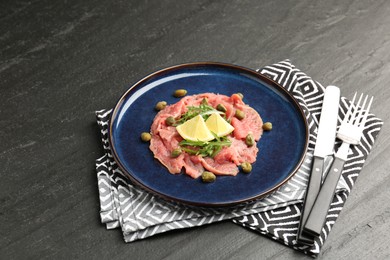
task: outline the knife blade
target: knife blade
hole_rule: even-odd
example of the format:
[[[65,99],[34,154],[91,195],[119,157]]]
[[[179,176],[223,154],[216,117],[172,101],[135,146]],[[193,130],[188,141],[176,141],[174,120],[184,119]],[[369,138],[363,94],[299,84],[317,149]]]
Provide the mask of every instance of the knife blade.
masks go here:
[[[303,232],[303,228],[305,223],[312,208],[317,195],[320,189],[322,177],[324,169],[324,162],[325,158],[333,153],[334,144],[336,136],[337,119],[340,99],[340,89],[335,86],[328,86],[325,91],[317,135],[311,172],[306,192],[298,230],[297,239],[299,243],[310,245],[314,244],[314,236]]]

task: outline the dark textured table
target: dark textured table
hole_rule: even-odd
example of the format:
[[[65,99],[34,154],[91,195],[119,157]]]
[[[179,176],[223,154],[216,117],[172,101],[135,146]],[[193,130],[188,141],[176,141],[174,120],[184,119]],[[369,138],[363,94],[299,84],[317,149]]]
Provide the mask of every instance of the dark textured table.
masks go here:
[[[0,259],[9,259],[269,259],[304,259],[309,257],[228,221],[211,225],[166,233],[132,243],[124,243],[119,230],[107,231],[100,222],[97,184],[94,162],[102,153],[94,110],[113,107],[120,96],[130,85],[149,73],[168,66],[192,61],[216,61],[236,64],[251,68],[257,68],[287,59],[324,85],[334,84],[340,87],[343,96],[351,97],[355,91],[364,92],[375,96],[372,112],[385,121],[384,127],[338,220],[325,244],[320,257],[324,259],[388,259],[390,255],[390,199],[389,154],[390,136],[387,124],[390,106],[390,2],[385,0],[373,1],[192,1],[57,1],[16,1],[6,0],[0,2],[0,177]]]

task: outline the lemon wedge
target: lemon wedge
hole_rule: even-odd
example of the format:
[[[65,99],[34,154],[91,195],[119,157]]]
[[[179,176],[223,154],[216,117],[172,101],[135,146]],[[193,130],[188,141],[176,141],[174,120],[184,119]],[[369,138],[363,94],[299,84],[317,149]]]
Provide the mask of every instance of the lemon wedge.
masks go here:
[[[201,115],[199,115],[195,117],[176,127],[177,130],[181,137],[187,140],[194,141],[201,141],[205,142],[213,140],[215,137],[207,127],[203,118]]]
[[[226,121],[226,120],[221,117],[219,113],[214,113],[209,116],[205,123],[207,127],[210,131],[214,133],[219,137],[225,136],[231,133],[234,129],[235,128]]]

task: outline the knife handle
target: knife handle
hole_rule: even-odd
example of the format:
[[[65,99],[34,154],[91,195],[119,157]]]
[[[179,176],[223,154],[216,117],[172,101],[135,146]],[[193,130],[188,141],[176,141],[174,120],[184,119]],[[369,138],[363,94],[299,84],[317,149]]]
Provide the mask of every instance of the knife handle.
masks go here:
[[[313,160],[311,172],[306,192],[303,206],[301,214],[301,217],[298,229],[297,240],[301,243],[310,245],[314,243],[314,237],[303,233],[303,228],[306,221],[313,206],[315,200],[319,192],[321,184],[321,181],[324,163],[324,158],[314,156],[314,160]]]
[[[319,236],[324,225],[328,212],[329,208],[334,196],[335,191],[342,172],[345,160],[338,157],[335,157],[334,161],[331,168],[327,175],[318,195],[314,203],[314,205],[310,213],[304,226],[304,231],[314,236]]]

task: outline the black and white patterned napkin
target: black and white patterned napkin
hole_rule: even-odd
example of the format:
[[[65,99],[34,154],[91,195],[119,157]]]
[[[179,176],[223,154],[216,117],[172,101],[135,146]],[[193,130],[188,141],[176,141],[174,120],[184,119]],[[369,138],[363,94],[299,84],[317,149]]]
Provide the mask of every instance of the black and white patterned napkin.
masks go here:
[[[307,254],[315,257],[319,254],[324,243],[337,219],[350,192],[381,129],[383,122],[372,114],[369,114],[360,145],[352,147],[342,173],[341,179],[345,181],[344,185],[345,189],[339,190],[334,197],[324,226],[320,236],[315,239],[315,244],[311,247],[301,245],[297,243],[296,238],[303,203],[299,203],[276,209],[236,218],[232,221],[237,224],[256,231],[297,250],[302,251]],[[317,82],[298,69],[287,60],[261,69],[260,73],[272,79],[280,84],[296,97],[299,92],[303,98],[302,102],[306,103],[311,115],[307,117],[309,124],[311,133],[316,133],[321,110],[324,88]],[[339,108],[338,125],[340,124],[350,103],[346,98],[342,97]],[[310,150],[314,149],[315,139],[310,142]],[[340,145],[341,141],[336,141],[336,146]]]
[[[296,249],[312,255],[317,255],[342,207],[373,144],[382,124],[381,120],[370,115],[363,138],[362,145],[354,149],[347,162],[335,196],[330,215],[323,233],[312,248],[297,244],[295,238],[299,221],[301,206],[309,174],[316,136],[317,126],[320,115],[324,88],[295,67],[287,60],[259,70],[262,74],[275,80],[293,94],[304,110],[310,127],[310,136],[309,149],[303,164],[295,176],[279,189],[267,197],[254,203],[229,209],[209,209],[189,207],[168,202],[147,192],[131,183],[121,172],[112,156],[109,144],[108,127],[111,110],[101,110],[96,112],[98,125],[100,126],[102,141],[105,153],[102,157],[96,160],[96,166],[99,190],[101,222],[109,229],[121,227],[125,241],[129,242],[155,235],[166,231],[203,225],[232,218],[235,223],[259,232]],[[348,101],[343,98],[340,107],[340,118],[342,118]],[[327,161],[328,166],[331,161]]]

